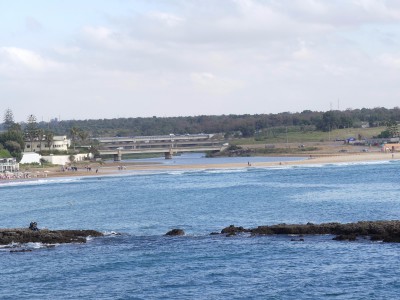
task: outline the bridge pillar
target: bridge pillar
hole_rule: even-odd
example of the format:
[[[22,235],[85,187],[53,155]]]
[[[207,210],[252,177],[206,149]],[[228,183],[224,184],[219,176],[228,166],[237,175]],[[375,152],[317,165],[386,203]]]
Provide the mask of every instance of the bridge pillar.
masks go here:
[[[170,152],[166,152],[164,153],[165,155],[165,159],[172,159],[172,153]]]
[[[121,151],[118,151],[117,154],[114,154],[114,161],[121,161],[122,159],[122,155]]]

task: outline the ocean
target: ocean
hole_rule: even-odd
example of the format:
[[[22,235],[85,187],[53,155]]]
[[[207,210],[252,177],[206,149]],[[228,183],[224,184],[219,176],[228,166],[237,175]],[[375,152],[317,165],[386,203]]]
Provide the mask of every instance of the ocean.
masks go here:
[[[0,247],[0,299],[397,299],[400,292],[399,244],[382,243],[361,239],[353,242],[332,240],[333,236],[304,236],[304,242],[291,241],[292,236],[257,236],[240,235],[232,237],[209,234],[232,224],[245,227],[283,223],[295,223],[354,222],[362,220],[400,220],[399,160],[363,163],[291,166],[279,166],[272,168],[259,168],[158,171],[123,171],[114,175],[97,177],[44,179],[26,182],[0,181],[0,228],[27,227],[32,220],[36,221],[39,228],[60,229],[94,229],[106,233],[105,237],[88,239],[87,244],[65,244],[50,248],[40,244],[27,244],[33,252],[11,253],[10,248]],[[184,229],[186,236],[168,237],[164,233],[174,228]],[[201,157],[180,158],[195,161]]]

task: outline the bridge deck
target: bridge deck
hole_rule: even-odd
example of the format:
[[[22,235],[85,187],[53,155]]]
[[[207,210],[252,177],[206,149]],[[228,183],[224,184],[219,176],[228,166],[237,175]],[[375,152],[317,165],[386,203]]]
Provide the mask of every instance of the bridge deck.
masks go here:
[[[114,155],[114,158],[120,160],[122,155],[126,154],[153,153],[163,153],[169,157],[174,153],[183,152],[194,152],[217,151],[223,151],[227,146],[224,141],[212,139],[213,135],[199,134],[197,135],[193,135],[173,136],[175,135],[165,136],[123,137],[103,138],[99,140],[100,144],[99,155]]]

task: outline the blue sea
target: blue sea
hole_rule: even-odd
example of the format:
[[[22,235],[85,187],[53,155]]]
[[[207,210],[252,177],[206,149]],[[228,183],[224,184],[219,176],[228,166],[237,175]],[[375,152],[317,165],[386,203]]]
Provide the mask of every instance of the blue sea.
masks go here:
[[[0,299],[398,299],[400,291],[400,244],[373,242],[361,239],[354,242],[333,241],[331,236],[304,236],[305,242],[291,241],[292,236],[237,236],[209,235],[229,225],[252,227],[282,223],[356,222],[362,220],[387,220],[400,219],[400,161],[321,165],[279,166],[272,168],[258,168],[255,159],[252,167],[237,169],[182,170],[153,172],[124,171],[112,176],[76,178],[43,179],[26,182],[0,181],[0,227],[27,227],[34,219],[40,228],[59,229],[94,229],[106,233],[105,237],[88,239],[86,244],[58,245],[52,249],[40,244],[24,245],[33,252],[11,253],[10,248],[0,247]],[[174,228],[184,229],[186,236],[168,237],[163,234]]]

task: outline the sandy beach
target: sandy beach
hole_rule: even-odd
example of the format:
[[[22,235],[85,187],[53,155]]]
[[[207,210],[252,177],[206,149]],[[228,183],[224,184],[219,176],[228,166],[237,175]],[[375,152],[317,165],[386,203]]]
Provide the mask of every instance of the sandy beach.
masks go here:
[[[62,171],[61,167],[51,167],[22,169],[21,172],[29,172],[31,178],[22,178],[25,180],[41,178],[68,177],[77,176],[81,177],[86,176],[97,176],[117,174],[121,174],[133,171],[161,171],[172,170],[224,169],[250,168],[247,164],[241,163],[209,164],[168,165],[150,163],[126,162],[106,162],[102,164],[96,163],[92,163],[77,165],[78,171]],[[251,162],[251,168],[259,168],[289,166],[323,164],[348,163],[353,163],[396,160],[400,158],[400,154],[396,154],[377,152],[369,152],[365,153],[316,154],[305,156],[296,161],[285,161],[283,156],[281,162]],[[91,171],[88,171],[85,167],[90,164]],[[251,156],[248,160],[251,161]]]

